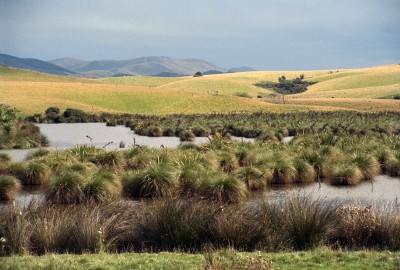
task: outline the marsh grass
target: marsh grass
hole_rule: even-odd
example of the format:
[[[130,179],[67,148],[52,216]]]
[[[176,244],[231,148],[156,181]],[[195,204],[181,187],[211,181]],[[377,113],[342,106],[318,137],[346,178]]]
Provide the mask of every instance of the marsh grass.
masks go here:
[[[297,158],[298,159],[294,159],[293,164],[294,168],[296,169],[297,173],[296,180],[295,178],[294,182],[299,183],[307,183],[314,182],[316,178],[317,173],[313,167],[305,161]]]
[[[199,188],[200,194],[204,197],[209,199],[215,201],[222,203],[236,203],[240,202],[245,199],[248,195],[248,191],[245,184],[236,177],[234,176],[228,176],[220,172],[211,172],[201,183]]]
[[[313,200],[305,196],[297,196],[288,199],[285,204],[284,212],[285,214],[286,227],[288,232],[289,239],[291,239],[294,248],[302,250],[314,248],[324,243],[329,239],[330,234],[334,231],[334,227],[336,223],[336,210],[338,206],[333,203],[327,203],[320,200]]]
[[[0,175],[0,201],[2,200],[11,201],[15,199],[16,194],[20,191],[21,187],[19,180],[12,176],[6,175]]]
[[[344,163],[337,163],[339,164],[334,164],[330,167],[327,170],[327,178],[331,184],[336,185],[355,185],[360,183],[363,178],[363,174],[361,170],[354,164]]]
[[[27,162],[17,163],[11,166],[11,170],[14,175],[20,180],[22,185],[39,185],[46,184],[49,180],[51,173],[50,168],[45,164],[41,162],[33,161],[29,161]]]
[[[286,184],[293,183],[295,180],[297,175],[297,171],[295,167],[293,165],[291,158],[287,156],[284,154],[279,154],[279,153],[273,155],[271,162],[269,166],[271,169],[273,173],[272,174],[272,178],[267,182],[270,184]]]
[[[176,171],[172,170],[172,168],[160,162],[152,162],[144,168],[138,171],[125,174],[123,181],[124,193],[131,197],[148,197],[171,196],[175,194],[177,190],[178,186],[178,175]]]
[[[119,197],[122,191],[122,187],[121,182],[118,176],[114,173],[108,170],[104,169],[100,169],[91,175],[90,176],[88,182],[85,184],[84,189],[85,199],[91,201],[98,203],[101,202],[105,202],[113,200]]]
[[[253,191],[258,190],[263,190],[266,186],[266,182],[263,176],[263,174],[258,168],[250,166],[246,167],[242,167],[237,170],[235,174],[239,179],[245,183],[248,189]]]
[[[142,245],[140,248],[159,250],[200,250],[204,244],[210,241],[211,236],[209,226],[213,221],[218,210],[217,206],[209,203],[193,200],[182,200],[170,198],[152,202],[142,208],[140,208],[136,219],[135,230],[138,233],[136,241]]]
[[[110,168],[117,169],[115,170],[121,169],[124,164],[125,160],[123,158],[122,154],[118,151],[109,151],[101,150],[103,151],[98,151],[94,156],[90,158],[90,161],[99,166],[106,168]]]
[[[68,172],[62,175],[54,177],[50,182],[46,192],[46,201],[57,204],[72,204],[81,203],[85,201],[85,186],[87,181],[83,175],[79,173],[75,172]]]
[[[356,166],[361,170],[363,177],[363,179],[367,180],[371,180],[381,172],[381,169],[380,164],[377,159],[373,156],[366,153],[360,153],[358,152],[354,154],[353,162],[357,165]]]

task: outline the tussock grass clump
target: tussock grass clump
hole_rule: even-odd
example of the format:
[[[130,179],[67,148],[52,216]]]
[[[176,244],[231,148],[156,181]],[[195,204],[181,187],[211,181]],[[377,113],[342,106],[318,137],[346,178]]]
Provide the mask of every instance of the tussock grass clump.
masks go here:
[[[195,137],[195,136],[191,130],[184,130],[179,133],[179,137],[181,142],[190,142],[194,141]]]
[[[44,157],[50,154],[50,150],[49,150],[45,148],[41,148],[37,150],[29,154],[29,155],[26,159],[28,160]]]
[[[49,180],[51,173],[50,169],[48,166],[41,162],[40,163],[35,161],[26,162],[18,163],[12,166],[12,173],[20,180],[22,185],[39,185],[46,184]]]
[[[224,207],[219,214],[212,225],[212,230],[215,240],[214,239],[216,245],[221,248],[226,247],[234,248],[240,250],[248,250],[261,249],[269,227],[265,224],[261,215],[257,215],[262,211],[256,211],[248,206],[246,207],[234,206],[236,207]]]
[[[89,157],[90,158],[94,156],[101,151],[101,149],[94,147],[96,146],[85,144],[80,144],[82,145],[77,145],[69,149],[69,152],[73,154],[72,155],[76,157],[81,161],[89,161]]]
[[[390,175],[390,166],[396,159],[394,154],[389,150],[385,148],[384,149],[380,149],[376,151],[375,155],[381,167],[381,171],[385,173],[389,173]]]
[[[247,197],[248,193],[246,186],[244,183],[234,176],[228,176],[222,173],[218,172],[212,172],[214,173],[209,173],[208,177],[201,182],[200,187],[200,192],[202,196],[209,199],[223,203],[237,203],[241,201]]]
[[[124,176],[123,185],[125,194],[131,197],[149,197],[170,196],[174,195],[174,194],[177,189],[178,185],[178,177],[177,172],[173,171],[171,167],[159,162],[152,162],[146,167],[138,172],[128,173]]]
[[[12,159],[10,155],[4,153],[0,153],[0,173],[4,173],[8,172],[9,168],[12,163]]]
[[[360,183],[363,178],[363,175],[360,169],[354,164],[344,164],[338,163],[340,164],[334,164],[330,167],[327,170],[327,178],[331,184],[336,185],[355,185],[359,183]]]
[[[9,164],[13,161],[12,160],[11,156],[5,153],[0,153],[0,163],[3,164]]]
[[[152,202],[139,208],[135,221],[132,225],[134,226],[131,230],[133,233],[131,243],[139,249],[149,249],[157,251],[166,250],[200,250],[205,243],[209,242],[212,236],[209,227],[213,222],[218,211],[218,206],[205,202],[190,200],[171,199],[169,198]]]
[[[239,167],[239,163],[238,160],[235,155],[229,152],[222,152],[219,157],[219,161],[220,167],[224,172],[230,173],[234,171]]]
[[[270,184],[286,184],[293,183],[295,180],[297,175],[297,171],[292,162],[290,158],[285,155],[277,154],[273,155],[273,159],[269,165],[269,166],[273,172],[273,177],[267,182]]]
[[[91,175],[89,180],[84,187],[85,199],[91,201],[98,202],[96,203],[109,201],[117,198],[121,195],[122,187],[120,180],[117,175],[110,171],[105,169],[101,169]]]
[[[0,250],[0,256],[6,256],[14,254],[22,255],[29,252],[29,235],[31,231],[31,225],[27,217],[28,211],[21,211],[17,206],[12,206],[10,207],[4,207],[0,208]]]
[[[29,235],[30,252],[40,255],[48,253],[75,253],[80,254],[85,253],[97,253],[104,250],[104,228],[106,224],[102,217],[100,208],[90,205],[74,205],[63,207],[52,205],[43,205],[31,211],[28,216],[30,223],[31,231]]]
[[[297,196],[288,199],[285,203],[285,207],[284,210],[287,230],[289,238],[292,242],[294,248],[302,250],[316,247],[325,242],[333,231],[336,224],[336,212],[337,206],[332,203],[325,203],[320,200],[313,200],[307,197]]]
[[[4,200],[11,201],[15,199],[15,196],[17,192],[21,189],[21,185],[19,181],[19,180],[12,176],[6,175],[0,175],[0,200]]]
[[[255,167],[249,166],[247,167],[243,167],[239,168],[236,172],[236,177],[237,177],[246,184],[247,188],[250,190],[262,190],[264,189],[266,185],[266,181],[263,177],[263,173],[258,169]]]
[[[193,152],[187,152],[180,156],[177,160],[175,165],[179,170],[179,184],[180,194],[191,195],[198,193],[201,181],[206,177],[205,167],[203,164],[203,155]]]
[[[296,159],[293,161],[293,165],[297,172],[297,174],[296,178],[294,182],[299,183],[307,183],[314,182],[316,178],[316,172],[314,168],[309,164],[305,161],[301,159]]]
[[[381,173],[380,164],[377,159],[373,156],[365,153],[356,153],[354,156],[353,161],[356,165],[361,171],[363,176],[363,179],[368,180],[370,180]]]
[[[86,174],[91,171],[95,170],[97,168],[95,164],[89,162],[86,162],[82,163],[74,163],[70,164],[65,167],[65,171],[76,172],[78,172],[82,174]]]
[[[85,188],[86,180],[84,176],[79,173],[75,172],[68,172],[64,174],[56,177],[51,180],[49,184],[48,189],[46,192],[46,200],[52,203],[61,204],[70,204],[81,203],[85,201]]]
[[[117,169],[122,167],[124,164],[124,160],[120,152],[116,151],[100,151],[94,155],[90,160],[92,162],[97,165],[102,166],[108,168],[113,168]]]

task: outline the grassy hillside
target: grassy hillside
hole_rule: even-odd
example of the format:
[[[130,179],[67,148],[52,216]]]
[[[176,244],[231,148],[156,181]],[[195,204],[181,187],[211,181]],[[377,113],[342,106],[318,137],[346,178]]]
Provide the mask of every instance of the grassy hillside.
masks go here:
[[[351,109],[367,111],[400,110],[400,104],[399,100],[393,100],[393,96],[400,95],[400,65],[388,65],[371,68],[342,70],[294,71],[262,71],[211,75],[200,77],[160,78],[156,77],[129,77],[106,78],[97,80],[58,76],[40,73],[0,67],[0,101],[16,107],[24,113],[32,113],[41,112],[49,106],[56,106],[62,109],[69,107],[80,109],[90,112],[123,112],[152,114],[221,112],[238,111],[275,111]],[[283,75],[290,79],[297,78],[300,74],[304,74],[305,80],[317,82],[304,93],[286,96],[284,101],[267,98],[273,91],[254,86],[255,83],[262,81],[277,81],[278,77]],[[237,97],[238,93],[245,93],[252,98]]]

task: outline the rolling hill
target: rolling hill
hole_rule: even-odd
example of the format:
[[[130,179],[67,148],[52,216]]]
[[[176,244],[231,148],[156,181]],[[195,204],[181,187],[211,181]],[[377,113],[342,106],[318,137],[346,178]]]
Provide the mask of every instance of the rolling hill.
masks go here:
[[[1,102],[17,107],[24,114],[41,113],[50,106],[56,106],[62,109],[71,108],[82,109],[89,112],[107,112],[153,114],[192,113],[247,111],[265,111],[280,112],[306,110],[325,110],[400,111],[400,101],[393,98],[400,95],[400,65],[394,64],[383,66],[355,69],[330,70],[292,71],[264,71],[218,74],[199,77],[176,77],[172,78],[139,76],[113,77],[98,79],[86,79],[32,72],[4,67],[0,67],[0,98]],[[278,77],[283,75],[290,79],[295,78],[303,73],[306,80],[316,82],[304,93],[285,96],[284,100],[272,98],[276,93],[272,90],[258,87],[253,84],[262,81],[277,81]]]
[[[54,64],[43,61],[37,59],[29,58],[20,58],[13,56],[4,54],[0,54],[0,65],[31,70],[52,74],[61,75],[70,75],[76,73],[68,69],[58,66]]]
[[[151,57],[144,57],[128,60],[110,60],[86,61],[69,58],[56,59],[48,62],[64,68],[69,69],[86,77],[96,78],[105,77],[134,75],[132,76],[161,76],[165,77],[178,76],[192,76],[196,71],[205,72],[211,70],[222,72],[227,72],[224,68],[218,66],[203,60],[197,59],[175,59],[167,57],[159,57],[153,56]]]

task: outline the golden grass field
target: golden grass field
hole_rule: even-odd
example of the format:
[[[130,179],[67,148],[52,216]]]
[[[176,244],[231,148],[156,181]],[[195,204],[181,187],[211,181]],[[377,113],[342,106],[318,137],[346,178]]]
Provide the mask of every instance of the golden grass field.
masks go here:
[[[24,114],[41,113],[50,106],[56,106],[62,109],[69,108],[75,108],[90,112],[123,112],[149,114],[194,113],[243,111],[266,111],[279,112],[305,110],[349,110],[374,111],[391,110],[400,111],[400,100],[394,100],[393,96],[400,95],[400,64],[389,65],[358,69],[303,71],[264,71],[209,75],[201,77],[189,77],[167,78],[131,76],[126,77],[95,79],[85,79],[52,75],[15,69],[0,67],[0,103],[8,104],[17,108]],[[272,91],[254,86],[255,83],[262,81],[277,81],[278,77],[284,75],[289,79],[293,79],[303,73],[306,80],[317,82],[304,93],[285,96],[285,103],[267,97]],[[240,97],[236,95],[245,92],[253,98]]]

